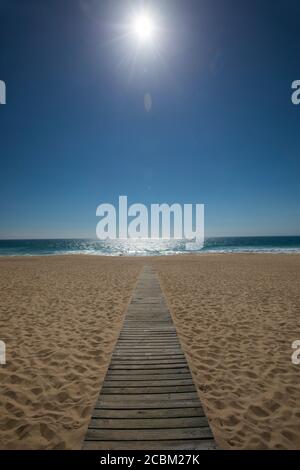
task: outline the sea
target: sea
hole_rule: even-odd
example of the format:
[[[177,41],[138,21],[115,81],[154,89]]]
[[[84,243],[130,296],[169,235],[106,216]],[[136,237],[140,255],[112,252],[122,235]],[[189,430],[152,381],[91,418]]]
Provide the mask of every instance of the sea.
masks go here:
[[[145,256],[149,255],[154,256],[195,253],[195,251],[189,251],[186,246],[186,240],[141,240],[108,240],[104,241],[87,239],[52,239],[36,240],[0,240],[0,256],[24,256],[53,255],[83,254],[88,255],[123,256]],[[281,236],[273,237],[270,236],[266,237],[228,237],[206,238],[204,247],[196,252],[205,253],[300,253],[300,236]]]

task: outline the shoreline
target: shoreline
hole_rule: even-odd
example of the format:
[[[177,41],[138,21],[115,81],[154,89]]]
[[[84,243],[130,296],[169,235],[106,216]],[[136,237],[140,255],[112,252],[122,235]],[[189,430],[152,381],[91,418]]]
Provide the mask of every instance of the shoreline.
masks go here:
[[[7,259],[16,258],[20,259],[35,258],[64,257],[76,257],[99,258],[110,259],[108,258],[117,259],[141,259],[148,260],[152,258],[155,259],[165,258],[192,257],[215,256],[223,255],[225,256],[229,255],[233,256],[244,255],[242,256],[253,255],[264,255],[262,256],[271,255],[300,255],[300,249],[296,251],[240,251],[236,252],[232,251],[222,252],[215,252],[179,253],[152,255],[132,255],[108,254],[106,255],[102,253],[97,254],[95,253],[65,253],[43,254],[27,254],[19,255],[21,254],[11,255],[0,255],[0,259]]]

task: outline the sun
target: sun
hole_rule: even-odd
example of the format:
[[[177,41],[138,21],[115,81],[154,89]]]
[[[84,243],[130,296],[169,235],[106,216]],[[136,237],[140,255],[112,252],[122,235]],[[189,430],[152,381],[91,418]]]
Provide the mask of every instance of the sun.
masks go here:
[[[154,38],[155,28],[154,21],[151,15],[147,12],[143,12],[135,16],[132,23],[132,30],[135,36],[139,41],[144,43],[148,43],[152,42]]]
[[[120,57],[120,66],[126,66],[129,70],[130,78],[137,73],[143,76],[150,75],[150,67],[158,67],[165,62],[164,52],[168,33],[168,29],[164,18],[157,10],[144,7],[136,8],[132,5],[123,21],[113,24],[115,35],[110,42],[115,43]],[[144,103],[147,110],[151,109],[152,103],[148,96]]]

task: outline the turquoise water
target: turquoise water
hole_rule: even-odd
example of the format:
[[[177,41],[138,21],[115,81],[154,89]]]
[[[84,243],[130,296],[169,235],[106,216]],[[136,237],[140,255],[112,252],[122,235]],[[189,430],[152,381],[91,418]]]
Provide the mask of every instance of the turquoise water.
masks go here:
[[[68,239],[52,240],[0,240],[0,256],[33,255],[87,254],[94,255],[130,256],[153,255],[167,255],[187,253],[185,240],[130,240],[126,241],[122,240],[109,241],[89,240]],[[289,253],[300,252],[300,236],[295,236],[291,237],[229,237],[207,238],[204,247],[200,252],[213,253],[231,253],[246,252],[269,253]]]

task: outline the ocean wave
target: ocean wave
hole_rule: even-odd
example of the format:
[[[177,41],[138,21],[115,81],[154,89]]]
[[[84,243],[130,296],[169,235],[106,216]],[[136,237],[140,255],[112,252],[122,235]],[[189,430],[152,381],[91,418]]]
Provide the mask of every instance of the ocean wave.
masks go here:
[[[214,253],[218,254],[227,253],[264,253],[277,254],[284,253],[289,254],[300,253],[300,237],[221,237],[206,239],[204,247],[198,251],[190,251],[186,249],[186,240],[107,240],[109,241],[68,239],[62,240],[0,240],[0,256],[29,256],[76,255],[107,256],[166,256],[184,254],[203,254]]]

